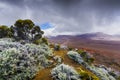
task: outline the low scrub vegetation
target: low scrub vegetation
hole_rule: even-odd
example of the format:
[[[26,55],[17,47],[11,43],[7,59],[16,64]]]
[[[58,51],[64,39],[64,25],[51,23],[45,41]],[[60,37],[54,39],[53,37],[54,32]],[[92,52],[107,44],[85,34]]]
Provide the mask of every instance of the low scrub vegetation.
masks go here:
[[[55,44],[54,46],[54,50],[57,51],[61,50],[60,49],[60,44]]]
[[[88,64],[92,64],[94,61],[94,59],[92,55],[89,54],[91,53],[86,52],[83,50],[79,50],[76,52],[78,52],[85,62],[90,63]]]
[[[77,71],[71,66],[63,64],[61,64],[56,67],[52,69],[51,73],[54,79],[57,80],[99,80],[99,78],[97,77],[92,75],[92,77],[90,73],[83,70],[79,70],[79,72],[77,69]]]
[[[0,28],[0,38],[4,38],[7,37],[5,38],[12,37],[12,34],[11,29],[4,25],[1,25]]]
[[[88,57],[85,52],[83,56],[83,52],[81,56],[78,52],[73,51],[69,51],[67,54],[69,57],[70,58],[77,62],[83,66],[87,69],[91,71],[101,79],[99,80],[116,80],[113,76],[109,74],[109,70],[106,69],[108,68],[97,67],[93,65],[95,64],[90,64],[83,59],[87,57],[86,56]]]
[[[81,55],[74,51],[70,51],[67,53],[68,57],[72,59],[80,64],[82,64],[84,61],[82,57],[80,56]]]
[[[80,79],[79,78],[79,74],[75,71],[73,67],[63,64],[61,64],[56,67],[52,69],[51,73],[54,79],[57,80],[82,80]]]
[[[0,26],[0,60],[0,80],[31,80],[36,74],[40,69],[47,67],[50,65],[50,61],[47,58],[51,56],[52,56],[52,52],[48,45],[48,43],[47,39],[42,37],[42,36],[44,33],[40,28],[40,27],[34,24],[31,20],[27,19],[23,20],[20,19],[16,21],[15,24],[10,27],[2,25],[3,26]]]
[[[52,52],[46,44],[37,45],[33,44],[24,44],[26,45],[21,44],[18,42],[13,42],[13,40],[11,39],[7,39],[7,37],[4,41],[4,39],[0,39],[0,80],[8,80],[6,79],[13,80],[29,80],[33,78],[39,70],[45,67],[49,66],[49,60],[47,58],[48,56],[52,56]]]

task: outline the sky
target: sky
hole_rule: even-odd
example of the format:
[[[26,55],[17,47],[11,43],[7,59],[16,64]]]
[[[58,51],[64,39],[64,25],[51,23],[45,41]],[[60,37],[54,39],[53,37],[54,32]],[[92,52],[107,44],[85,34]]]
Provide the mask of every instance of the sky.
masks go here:
[[[87,33],[96,32],[101,32],[111,34],[116,34],[120,35],[120,0],[0,0],[0,25],[13,25],[17,19],[29,19],[33,20],[36,25],[40,25],[43,30],[44,30],[45,34],[46,35],[50,36],[61,35],[75,35]]]

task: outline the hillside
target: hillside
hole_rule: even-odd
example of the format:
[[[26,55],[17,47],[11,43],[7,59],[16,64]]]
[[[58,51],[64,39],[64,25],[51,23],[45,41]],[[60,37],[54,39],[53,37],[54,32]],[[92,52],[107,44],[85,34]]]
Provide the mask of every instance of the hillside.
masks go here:
[[[0,80],[120,80],[120,0],[0,0]]]
[[[91,78],[94,80],[117,80],[118,73],[113,75],[109,73],[111,73],[111,69],[110,71],[109,68],[102,66],[104,67],[94,65],[94,63],[89,59],[92,59],[92,56],[88,55],[88,53],[79,53],[75,51],[61,50],[63,49],[58,50],[54,49],[52,53],[52,48],[55,48],[53,47],[52,46],[50,50],[50,47],[44,43],[37,45],[30,43],[24,43],[14,41],[14,39],[6,38],[2,38],[4,39],[0,39],[0,61],[1,62],[0,65],[1,70],[0,74],[3,74],[1,75],[0,76],[0,80],[8,79],[11,80],[17,80],[15,79],[24,80],[32,80],[30,79],[37,80],[54,80],[52,79],[59,80],[72,80],[70,79],[79,80],[91,80]],[[86,57],[81,55],[86,55]],[[87,60],[89,61],[86,61]],[[61,71],[58,71],[59,70]]]
[[[22,20],[20,19],[16,21],[15,24],[10,27],[3,25],[0,26],[0,80],[119,80],[120,78],[119,73],[120,75],[119,71],[114,70],[114,68],[111,68],[98,63],[99,64],[96,64],[96,60],[92,53],[84,50],[85,49],[75,49],[78,48],[74,46],[72,50],[72,47],[71,49],[61,45],[65,44],[67,45],[65,46],[69,46],[69,45],[65,43],[70,43],[75,42],[77,45],[77,41],[71,41],[73,38],[72,39],[70,35],[68,40],[68,36],[64,36],[64,39],[62,36],[58,36],[56,39],[60,38],[59,40],[63,42],[60,46],[59,44],[53,44],[50,42],[49,42],[47,38],[43,37],[44,31],[41,30],[40,26],[35,25],[32,20],[28,19]],[[96,36],[100,36],[100,34],[98,35],[94,35],[91,37]],[[76,39],[77,40],[77,36],[76,37],[75,35]],[[66,40],[66,41],[63,40],[67,39]],[[85,45],[80,45],[83,46]]]
[[[75,36],[65,35],[58,36],[54,37],[50,37],[49,40],[53,43],[60,43],[62,45],[66,45],[73,48],[84,49],[90,52],[91,52],[91,53],[96,59],[96,63],[101,64],[103,64],[109,67],[111,67],[115,69],[120,71],[120,52],[119,54],[120,50],[120,41],[112,40],[103,40],[103,39],[96,40],[90,39],[94,37],[94,38],[97,37],[99,38],[100,37],[105,37],[109,36],[109,37],[112,35],[106,35],[102,33],[103,34],[99,33],[96,34],[94,33],[90,34],[84,34]]]
[[[52,36],[48,38],[53,39],[61,39],[59,38],[64,39],[72,39],[70,38],[79,39],[83,39],[96,40],[109,41],[120,41],[120,36],[118,35],[111,35],[100,32],[95,32],[97,33],[87,33],[79,35],[59,35],[55,37]]]

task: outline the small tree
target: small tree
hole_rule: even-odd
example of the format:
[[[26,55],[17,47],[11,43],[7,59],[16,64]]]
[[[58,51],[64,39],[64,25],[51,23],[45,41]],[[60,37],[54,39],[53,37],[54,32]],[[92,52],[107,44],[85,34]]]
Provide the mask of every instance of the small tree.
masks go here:
[[[17,20],[13,26],[11,26],[12,31],[14,35],[12,36],[16,39],[21,40],[25,40],[30,42],[34,42],[36,40],[40,39],[44,33],[45,32],[41,31],[40,27],[35,25],[31,20],[27,19],[23,20],[19,19],[20,20]]]
[[[0,26],[0,38],[9,37],[13,36],[12,35],[11,29],[4,25]]]

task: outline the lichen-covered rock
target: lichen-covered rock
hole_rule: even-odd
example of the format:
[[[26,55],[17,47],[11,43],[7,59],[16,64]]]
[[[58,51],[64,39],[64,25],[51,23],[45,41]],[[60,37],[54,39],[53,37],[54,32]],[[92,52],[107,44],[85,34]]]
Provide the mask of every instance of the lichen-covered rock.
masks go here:
[[[56,67],[52,69],[51,73],[54,79],[57,80],[81,80],[79,74],[75,71],[73,67],[63,64],[61,64]]]
[[[48,66],[49,65],[49,61],[48,61],[47,57],[52,55],[52,53],[48,46],[44,44],[39,45],[31,44],[25,44],[23,45],[18,42],[14,42],[10,39],[5,39],[7,40],[1,39],[0,40],[0,80],[28,80],[32,79],[35,75],[40,69]]]

